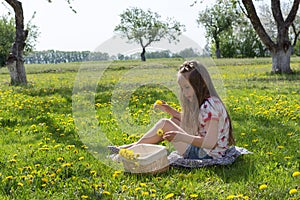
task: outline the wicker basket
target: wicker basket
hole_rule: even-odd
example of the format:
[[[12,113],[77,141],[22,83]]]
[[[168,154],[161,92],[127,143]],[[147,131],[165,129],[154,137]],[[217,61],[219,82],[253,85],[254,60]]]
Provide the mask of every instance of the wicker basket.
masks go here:
[[[167,158],[167,151],[165,147],[160,145],[144,144],[139,144],[127,149],[132,150],[133,150],[134,154],[139,154],[139,157],[133,160],[129,160],[123,157],[121,157],[124,168],[126,172],[137,173],[149,173],[154,174],[163,172],[169,169],[169,162]]]

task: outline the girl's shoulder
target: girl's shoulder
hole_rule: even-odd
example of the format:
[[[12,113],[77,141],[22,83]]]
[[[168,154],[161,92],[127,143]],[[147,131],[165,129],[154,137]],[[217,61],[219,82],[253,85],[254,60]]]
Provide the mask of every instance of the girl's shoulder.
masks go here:
[[[221,100],[217,97],[213,96],[209,96],[211,97],[206,98],[203,104],[205,105],[210,104],[212,106],[216,104],[222,104]]]
[[[223,105],[221,100],[217,97],[212,96],[207,98],[206,98],[202,105],[201,104],[201,108],[199,109],[212,110],[210,109],[217,110],[221,110],[223,109]]]

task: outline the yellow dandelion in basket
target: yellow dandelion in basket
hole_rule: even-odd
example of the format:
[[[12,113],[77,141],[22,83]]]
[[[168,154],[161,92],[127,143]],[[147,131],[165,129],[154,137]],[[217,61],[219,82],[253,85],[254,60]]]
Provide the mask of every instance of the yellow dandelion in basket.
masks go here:
[[[160,105],[164,104],[163,103],[161,100],[157,100],[155,103],[155,104]]]
[[[300,172],[299,171],[295,171],[292,175],[292,177],[295,177],[300,175]]]
[[[159,136],[163,136],[164,132],[162,129],[158,129],[157,132],[158,137]]]

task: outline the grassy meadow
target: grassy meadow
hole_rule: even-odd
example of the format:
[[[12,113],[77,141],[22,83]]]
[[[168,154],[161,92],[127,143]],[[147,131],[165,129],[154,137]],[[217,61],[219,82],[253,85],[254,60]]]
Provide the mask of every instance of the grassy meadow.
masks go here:
[[[149,60],[144,63],[137,61],[124,61],[31,65],[26,66],[28,85],[15,87],[9,86],[10,77],[6,68],[0,70],[0,199],[146,199],[281,199],[300,199],[300,59],[292,57],[291,67],[296,72],[291,75],[279,75],[271,74],[271,59],[236,59],[202,60],[210,65],[209,70],[233,120],[233,127],[237,146],[246,148],[254,154],[242,155],[230,166],[216,166],[198,169],[172,168],[166,172],[154,175],[140,175],[123,172],[122,168],[106,159],[108,152],[105,146],[111,144],[119,145],[135,141],[160,118],[169,116],[163,113],[153,110],[153,103],[158,99],[162,99],[179,110],[180,106],[177,97],[176,72],[183,59],[169,59]],[[169,150],[174,150],[170,144],[163,142]]]

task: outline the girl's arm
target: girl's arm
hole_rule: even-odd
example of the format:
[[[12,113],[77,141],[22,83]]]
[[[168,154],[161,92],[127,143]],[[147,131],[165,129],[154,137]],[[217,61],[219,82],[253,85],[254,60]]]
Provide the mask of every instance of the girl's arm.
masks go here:
[[[180,122],[181,118],[181,113],[176,110],[172,107],[167,104],[163,101],[162,100],[163,104],[159,105],[160,104],[155,104],[154,107],[155,108],[162,110],[162,111],[167,113],[169,114],[173,117],[179,120]]]
[[[184,142],[198,147],[210,149],[213,149],[217,143],[218,139],[218,120],[213,119],[209,121],[208,121],[205,127],[207,133],[205,137],[190,135],[184,132],[174,131],[170,131],[165,133],[163,137],[165,139],[169,141],[180,142]]]

